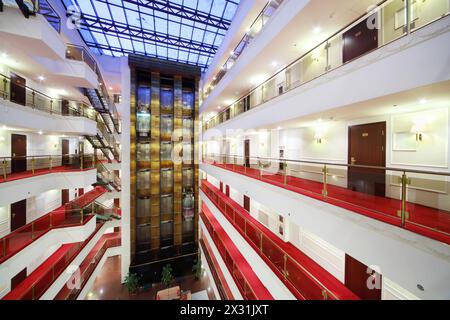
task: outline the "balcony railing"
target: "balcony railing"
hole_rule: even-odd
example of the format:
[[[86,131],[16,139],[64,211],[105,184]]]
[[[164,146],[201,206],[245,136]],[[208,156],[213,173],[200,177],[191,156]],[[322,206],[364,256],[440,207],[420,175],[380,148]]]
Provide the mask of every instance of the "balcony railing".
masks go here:
[[[234,279],[237,286],[242,296],[246,300],[272,300],[273,298],[266,288],[261,282],[240,252],[229,237],[224,231],[213,215],[205,205],[203,205],[200,215],[204,224],[217,248],[230,273]]]
[[[370,217],[429,237],[450,244],[450,202],[447,190],[450,190],[450,172],[440,172],[413,170],[397,168],[331,163],[257,157],[245,157],[230,155],[210,155],[205,158],[204,162],[275,185]]]
[[[67,284],[62,288],[55,298],[55,300],[75,300],[83,289],[95,270],[101,260],[108,249],[121,246],[121,239],[120,232],[114,232],[116,233],[107,234],[103,235],[98,242],[79,266],[79,276],[78,280],[79,286],[70,286]]]
[[[278,8],[280,7],[284,0],[275,0],[277,1],[270,0],[264,7],[255,20],[254,20],[249,29],[232,52],[229,57],[216,75],[211,83],[204,93],[204,98],[205,100],[214,88],[220,81],[224,77],[228,70],[230,70],[242,53],[256,36],[262,31],[265,25],[270,19]]]
[[[81,117],[85,117],[92,120],[95,120],[95,110],[86,104],[82,102],[71,101],[63,99],[55,99],[33,88],[16,83],[12,84],[17,88],[21,88],[18,93],[17,90],[11,90],[11,78],[10,78],[0,73],[0,98],[37,110],[52,114],[67,116]]]
[[[274,235],[270,236],[271,231],[266,230],[255,221],[245,209],[240,206],[206,181],[202,181],[201,185],[201,189],[224,215],[244,237],[247,241],[275,272],[281,280],[287,284],[295,296],[300,299],[311,300],[326,300],[330,299],[335,300],[358,300],[358,297],[355,295],[334,277],[328,275],[327,271],[323,269],[297,249],[294,249]],[[310,266],[310,270],[302,265],[306,262]],[[320,277],[325,278],[326,283],[319,280]]]
[[[342,66],[407,35],[450,14],[448,0],[436,0],[419,3],[414,0],[387,0],[380,4],[370,12],[336,33],[289,65],[275,74],[241,98],[210,119],[203,119],[203,130],[205,131],[238,116],[243,113],[309,82]],[[376,42],[374,48],[348,57],[343,53],[343,48],[350,40],[344,40],[344,35],[362,23],[366,23],[368,30],[376,30]],[[420,16],[428,8],[426,15]]]
[[[81,251],[92,239],[102,226],[100,222],[96,227],[96,230],[83,242],[69,244],[65,244],[40,266],[16,288],[3,298],[5,300],[38,300],[70,264]]]
[[[234,300],[232,293],[220,268],[217,261],[212,253],[211,247],[206,239],[202,234],[201,238],[200,238],[199,242],[202,248],[202,251],[205,256],[207,262],[215,283],[220,296],[220,300]]]
[[[0,157],[1,172],[0,183],[20,179],[28,178],[33,176],[47,174],[56,172],[73,171],[95,169],[95,159],[93,154],[68,154],[66,155],[47,155],[25,156],[4,157]]]
[[[99,72],[97,64],[95,60],[85,47],[72,44],[66,44],[66,58],[72,60],[85,62],[96,74]]]

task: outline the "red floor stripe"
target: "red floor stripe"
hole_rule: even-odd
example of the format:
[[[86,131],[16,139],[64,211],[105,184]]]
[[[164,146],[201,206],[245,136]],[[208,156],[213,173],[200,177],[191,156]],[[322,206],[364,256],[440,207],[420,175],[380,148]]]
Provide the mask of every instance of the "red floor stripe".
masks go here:
[[[202,205],[202,210],[204,214],[213,227],[214,230],[226,248],[230,255],[234,263],[238,266],[239,271],[244,275],[247,281],[251,286],[258,300],[273,300],[273,297],[257,276],[251,267],[230,238],[205,204]],[[214,240],[214,235],[210,235]]]
[[[301,265],[309,272],[332,293],[340,300],[358,300],[359,298],[347,288],[337,279],[326,270],[296,247],[290,243],[287,243],[283,241],[269,230],[262,224],[248,213],[245,209],[232,199],[228,197],[222,192],[208,181],[202,180],[202,188],[204,186],[208,188],[223,201],[231,206],[255,226],[256,226],[258,230],[280,247],[284,252]],[[273,265],[258,249],[236,225],[223,210],[207,193],[205,193],[229,221],[234,225],[236,229],[252,246],[259,255],[263,257],[271,268],[284,281],[284,275],[279,272]],[[297,289],[293,285],[288,286],[297,298],[302,299],[301,292],[298,293]]]
[[[80,170],[82,169],[75,169],[68,167],[62,166],[60,166],[52,168],[52,170],[48,169],[36,169],[34,175],[32,171],[26,171],[18,173],[7,174],[7,178],[5,180],[3,175],[0,175],[0,183],[4,183],[19,180],[38,176],[55,173],[70,172],[81,172],[93,170],[97,170],[95,168],[91,168]]]

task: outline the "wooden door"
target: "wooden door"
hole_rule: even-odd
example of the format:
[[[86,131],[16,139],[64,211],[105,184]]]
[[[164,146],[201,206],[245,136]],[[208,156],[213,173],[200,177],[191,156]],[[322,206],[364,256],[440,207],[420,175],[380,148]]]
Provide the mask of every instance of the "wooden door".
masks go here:
[[[10,73],[11,82],[10,87],[10,99],[11,101],[21,105],[26,105],[26,80],[23,78],[14,73]]]
[[[376,14],[374,14],[350,29],[343,34],[343,62],[345,63],[354,59],[378,47],[378,29],[375,27],[373,22],[376,17]]]
[[[11,154],[12,158],[11,165],[11,173],[18,173],[23,172],[27,170],[27,158],[26,160],[27,152],[27,136],[23,135],[15,134],[11,134]]]
[[[246,167],[250,167],[250,141],[251,140],[247,139],[244,144],[244,151],[245,165]]]
[[[15,289],[20,283],[26,279],[27,275],[27,268],[24,268],[23,270],[18,273],[12,278],[11,279],[11,291]]]
[[[381,294],[382,276],[376,272],[372,270],[372,271],[364,264],[350,256],[346,254],[345,265],[345,286],[348,288],[359,297],[364,300],[381,300]]]
[[[226,185],[226,196],[229,197],[230,197],[230,186],[228,185]]]
[[[250,198],[244,195],[244,209],[248,211],[249,213],[250,211]]]
[[[70,163],[70,155],[69,157],[70,151],[70,144],[69,140],[65,139],[63,139],[62,142],[62,165],[65,166],[69,165]]]
[[[15,203],[10,204],[11,220],[10,222],[11,232],[25,225],[26,223],[26,199],[25,199]]]
[[[220,182],[220,188],[219,188],[222,193],[223,191],[223,182]]]
[[[386,129],[386,122],[360,125],[349,127],[349,143],[348,156],[349,164],[368,166],[385,167],[386,157],[385,145],[386,141],[385,135]],[[385,197],[385,169],[379,169],[349,167],[348,174],[348,188],[354,191]]]
[[[64,99],[62,100],[61,109],[61,114],[64,115],[69,115],[70,111],[69,101]]]
[[[69,189],[62,189],[61,196],[61,203],[62,201],[61,205],[64,205],[70,201],[69,198]]]

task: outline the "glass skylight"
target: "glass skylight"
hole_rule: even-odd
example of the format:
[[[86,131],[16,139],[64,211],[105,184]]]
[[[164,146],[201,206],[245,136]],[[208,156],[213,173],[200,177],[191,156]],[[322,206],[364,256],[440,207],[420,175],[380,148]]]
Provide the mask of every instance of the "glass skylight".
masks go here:
[[[79,31],[85,42],[95,53],[116,56],[134,53],[196,65],[205,69],[211,62],[229,27],[238,7],[240,0],[111,0],[62,0],[66,8],[72,8],[70,12],[79,11]]]

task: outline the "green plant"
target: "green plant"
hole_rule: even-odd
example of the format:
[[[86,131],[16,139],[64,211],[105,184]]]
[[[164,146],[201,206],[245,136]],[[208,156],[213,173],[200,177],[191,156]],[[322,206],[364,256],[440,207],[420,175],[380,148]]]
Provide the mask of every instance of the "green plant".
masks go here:
[[[197,280],[201,278],[203,276],[204,270],[202,267],[201,259],[199,254],[199,258],[194,261],[194,264],[192,268],[192,271],[194,275]]]
[[[125,278],[125,280],[124,282],[127,289],[130,294],[134,294],[137,293],[139,280],[137,275],[129,272]]]
[[[172,274],[172,268],[169,263],[163,267],[161,275],[161,283],[167,288],[169,287],[174,279],[173,275]]]

